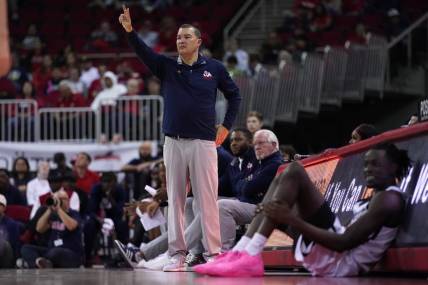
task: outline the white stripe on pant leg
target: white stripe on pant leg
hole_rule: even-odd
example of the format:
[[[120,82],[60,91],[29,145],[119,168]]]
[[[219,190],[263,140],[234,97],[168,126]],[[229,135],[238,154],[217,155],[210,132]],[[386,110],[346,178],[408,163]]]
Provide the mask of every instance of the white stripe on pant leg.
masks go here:
[[[184,237],[184,210],[186,198],[186,181],[187,159],[184,154],[184,149],[185,145],[181,141],[177,141],[168,137],[165,138],[164,153],[164,158],[166,170],[168,201],[168,251],[171,256],[180,251],[186,251],[186,247]]]
[[[196,204],[199,209],[201,220],[201,225],[203,236],[203,242],[208,254],[212,254],[220,252],[221,245],[219,219],[219,213],[217,204],[218,182],[217,157],[217,153],[214,142],[201,140],[194,140],[191,148],[187,149],[185,153],[191,157],[189,166],[191,183]]]

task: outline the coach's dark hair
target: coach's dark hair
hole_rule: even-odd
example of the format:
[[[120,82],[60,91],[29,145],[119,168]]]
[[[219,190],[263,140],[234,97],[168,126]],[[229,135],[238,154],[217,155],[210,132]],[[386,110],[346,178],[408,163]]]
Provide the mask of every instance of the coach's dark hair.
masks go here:
[[[389,160],[394,163],[397,164],[398,168],[397,167],[396,177],[401,180],[404,176],[406,176],[411,165],[411,161],[406,150],[398,149],[395,144],[387,142],[385,143],[379,144],[373,147],[372,149],[383,150],[386,152],[386,155]]]
[[[199,39],[201,39],[201,34],[200,30],[196,27],[190,24],[183,24],[178,28],[192,28],[196,37]]]
[[[236,128],[230,133],[235,132],[239,132],[243,133],[243,134],[247,140],[250,140],[248,141],[252,142],[253,136],[253,135],[248,129],[244,128]]]

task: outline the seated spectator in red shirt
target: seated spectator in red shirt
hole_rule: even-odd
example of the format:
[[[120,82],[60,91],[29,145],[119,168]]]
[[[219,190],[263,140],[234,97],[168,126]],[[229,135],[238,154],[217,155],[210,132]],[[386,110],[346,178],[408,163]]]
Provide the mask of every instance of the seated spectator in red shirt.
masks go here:
[[[132,67],[129,63],[128,61],[123,61],[116,66],[116,72],[118,84],[119,83],[125,84],[132,76],[134,72],[133,68]]]
[[[50,55],[45,55],[42,62],[41,66],[34,71],[33,74],[33,83],[36,90],[36,95],[41,97],[46,95],[47,85],[48,87],[48,82],[51,77],[52,65],[52,59]]]
[[[344,14],[347,15],[357,15],[361,13],[364,7],[365,1],[366,0],[344,0],[343,3],[342,9]]]
[[[354,32],[353,33],[349,35],[348,40],[349,41],[352,43],[364,45],[367,43],[367,35],[365,27],[366,26],[362,23],[358,23],[355,28]]]
[[[312,22],[310,26],[311,31],[316,32],[320,32],[325,31],[332,27],[333,21],[333,19],[331,15],[329,15],[324,5],[320,4],[316,6],[315,11],[315,17]]]
[[[87,152],[82,152],[78,154],[74,163],[74,172],[76,176],[76,187],[82,190],[89,195],[93,186],[99,182],[100,178],[98,174],[94,172],[89,170],[89,166],[91,162],[91,157]]]
[[[175,51],[176,49],[176,32],[177,30],[176,23],[175,19],[169,16],[163,18],[160,27],[159,45],[158,49],[161,51]]]
[[[83,107],[86,105],[84,99],[82,95],[77,93],[73,94],[68,80],[62,80],[59,85],[58,91],[51,92],[49,95],[53,103],[54,108],[55,107],[62,107],[66,108],[71,107]]]
[[[0,78],[0,100],[3,99],[15,99],[17,94],[17,90],[15,86],[12,81],[5,76],[1,77]]]
[[[91,33],[91,42],[89,48],[90,49],[94,49],[100,51],[104,51],[109,49],[117,45],[118,38],[117,34],[113,31],[111,30],[110,23],[106,21],[103,21],[98,28]]]

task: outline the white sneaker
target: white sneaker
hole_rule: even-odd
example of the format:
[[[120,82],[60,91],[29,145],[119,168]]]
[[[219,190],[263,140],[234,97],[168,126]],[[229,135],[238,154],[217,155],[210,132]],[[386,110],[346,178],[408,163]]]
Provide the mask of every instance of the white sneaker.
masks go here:
[[[155,258],[150,260],[146,261],[143,259],[140,261],[136,267],[139,268],[144,268],[152,270],[162,271],[164,266],[169,262],[169,258],[167,252],[161,254]]]
[[[163,267],[163,271],[166,272],[184,271],[188,271],[187,270],[185,263],[186,256],[185,256],[181,254],[177,253],[169,259],[168,263]]]

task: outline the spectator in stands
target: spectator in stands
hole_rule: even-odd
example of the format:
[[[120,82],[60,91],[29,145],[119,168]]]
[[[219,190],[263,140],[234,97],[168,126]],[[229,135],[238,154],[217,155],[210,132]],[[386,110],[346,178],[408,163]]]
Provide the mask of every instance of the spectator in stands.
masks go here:
[[[82,66],[80,80],[84,83],[87,88],[90,88],[92,82],[100,78],[100,74],[99,70],[95,67],[93,65],[92,61],[85,57],[83,58],[82,59]]]
[[[225,53],[223,57],[223,62],[227,62],[227,61],[231,55],[235,56],[237,60],[237,69],[246,74],[249,72],[249,57],[247,52],[239,47],[238,42],[235,38],[231,38],[231,39],[226,40],[224,45]]]
[[[17,91],[16,87],[12,81],[5,76],[1,76],[3,77],[0,77],[0,100],[7,99],[15,99],[17,95]]]
[[[53,156],[53,161],[56,166],[56,168],[51,171],[56,172],[58,172],[62,174],[64,176],[69,173],[72,173],[72,169],[67,165],[65,154],[62,152],[55,152]]]
[[[293,58],[292,54],[291,54],[286,50],[281,50],[278,57],[279,61],[278,66],[279,70],[283,70],[285,67],[285,66],[290,64],[293,62]]]
[[[172,2],[171,0],[142,0],[141,3],[144,9],[147,13],[151,13],[156,10],[159,9],[164,9],[173,3]]]
[[[235,55],[230,55],[226,60],[226,68],[229,73],[230,77],[233,78],[241,76],[245,73],[244,72],[238,68],[238,61]]]
[[[78,93],[73,93],[72,90],[70,82],[67,80],[62,80],[59,84],[58,90],[56,93],[55,91],[50,93],[49,96],[51,99],[54,107],[65,108],[79,107],[83,107],[87,105],[86,104],[82,94]]]
[[[133,198],[136,200],[141,200],[143,195],[147,195],[147,192],[143,189],[147,185],[151,185],[151,171],[154,165],[158,161],[158,157],[152,155],[153,151],[153,143],[149,141],[144,141],[139,147],[139,157],[133,159],[121,168],[121,171],[132,174],[132,182]]]
[[[51,192],[48,180],[50,169],[49,163],[46,161],[40,161],[38,167],[37,176],[28,183],[27,188],[26,197],[27,195],[27,204],[32,207],[31,215],[29,216],[33,217],[41,204],[39,198],[41,196]]]
[[[342,12],[342,0],[322,0],[322,3],[325,7],[328,13],[332,15],[340,15]]]
[[[78,93],[86,96],[87,94],[87,88],[83,82],[80,78],[80,72],[78,68],[76,67],[70,67],[68,70],[69,75],[68,79],[69,85],[71,89],[71,92],[75,94]]]
[[[176,21],[173,17],[169,16],[167,16],[162,18],[160,25],[159,32],[160,30],[159,41],[159,51],[164,51],[166,52],[171,51],[175,51],[176,49],[176,36],[177,26]]]
[[[0,169],[0,194],[4,195],[9,205],[26,205],[25,201],[26,200],[22,198],[18,189],[12,185],[11,186],[8,171],[5,169]]]
[[[385,31],[387,36],[390,41],[401,33],[406,28],[406,24],[402,18],[400,13],[397,9],[393,8],[394,9],[390,9],[387,13],[386,26]]]
[[[49,55],[45,55],[44,54],[42,63],[40,67],[36,68],[33,72],[33,81],[34,87],[36,91],[36,95],[40,98],[42,98],[46,97],[46,93],[48,85],[48,82],[51,77],[52,67],[52,57]]]
[[[297,153],[295,149],[292,145],[288,144],[284,145],[280,145],[280,147],[279,148],[285,162],[290,162],[295,160],[294,157],[296,154]]]
[[[66,172],[63,176],[62,174],[63,180],[61,187],[69,194],[70,200],[70,207],[75,210],[79,211],[82,218],[87,216],[88,210],[89,198],[87,194],[83,190],[76,187],[76,176],[71,172]]]
[[[254,53],[249,55],[249,74],[252,76],[256,76],[261,72],[266,71],[266,68],[262,65],[259,54]]]
[[[91,157],[88,153],[84,152],[79,152],[76,157],[73,170],[76,176],[76,187],[82,190],[89,196],[90,193],[94,185],[98,183],[100,179],[98,174],[88,169],[91,162]]]
[[[366,28],[364,24],[362,23],[358,23],[355,27],[354,32],[352,33],[348,36],[348,40],[352,43],[360,44],[363,45],[367,44],[367,37]]]
[[[327,30],[331,28],[333,24],[333,20],[332,16],[328,14],[328,12],[323,4],[318,4],[315,9],[315,16],[313,20],[310,25],[310,30],[313,32],[322,32]]]
[[[144,85],[142,81],[140,79],[134,78],[129,78],[126,85],[127,89],[127,93],[124,95],[131,96],[136,96],[141,95],[142,88],[140,87]]]
[[[132,78],[135,73],[132,67],[129,63],[128,61],[121,61],[116,67],[115,73],[117,77],[117,82],[121,84],[126,84],[127,81]]]
[[[261,51],[260,52],[263,64],[272,65],[276,65],[278,61],[278,56],[280,51],[282,50],[283,44],[277,32],[273,31],[268,34],[268,38],[264,41],[261,47]]]
[[[12,62],[12,66],[7,75],[7,78],[12,81],[15,85],[17,91],[21,91],[23,84],[29,80],[30,75],[25,69],[21,63],[19,55],[16,53],[12,53],[11,56]]]
[[[117,182],[116,175],[112,172],[104,172],[101,178],[101,183],[95,185],[92,189],[89,202],[89,219],[86,223],[84,229],[85,247],[86,261],[89,262],[96,237],[101,230],[101,226],[105,223],[105,219],[111,219],[114,224],[114,229],[119,240],[124,243],[128,240],[127,224],[123,219],[123,208],[127,199],[125,191]]]
[[[48,94],[52,92],[60,90],[59,89],[59,85],[60,83],[65,77],[60,67],[53,67],[51,74],[51,76],[47,83],[47,87],[46,91]]]
[[[78,268],[82,263],[82,246],[81,221],[78,213],[70,208],[68,195],[65,191],[61,190],[53,194],[53,199],[51,199],[49,205],[37,222],[36,229],[38,233],[43,233],[50,231],[48,244],[47,248],[33,245],[24,245],[21,250],[22,257],[27,263],[30,268]]]
[[[0,269],[7,268],[14,268],[15,264],[15,260],[19,253],[20,247],[20,241],[19,237],[21,228],[21,225],[13,219],[6,216],[5,213],[7,205],[7,200],[4,195],[0,194]]]
[[[138,31],[138,33],[144,42],[151,48],[155,48],[158,42],[159,38],[159,33],[153,29],[153,26],[151,21],[149,20],[145,20],[142,25]]]
[[[35,90],[32,83],[30,81],[26,81],[22,87],[22,92],[16,96],[16,99],[21,99],[32,100],[30,101],[20,101],[16,106],[10,110],[8,121],[8,128],[10,131],[10,138],[27,141],[34,141],[34,116],[36,112],[36,107],[40,108],[44,104],[43,100],[35,97]],[[36,100],[37,106],[31,101]]]
[[[22,197],[26,202],[27,185],[32,178],[32,175],[30,171],[30,166],[28,161],[27,158],[21,156],[16,158],[13,163],[12,171],[10,179],[11,181],[11,185],[12,185],[18,189],[21,194]]]
[[[351,139],[349,140],[349,144],[352,144],[369,138],[373,136],[379,135],[379,131],[375,128],[375,126],[368,124],[361,124],[354,129],[351,134]]]
[[[120,96],[126,94],[127,90],[125,86],[117,83],[117,77],[112,71],[107,71],[103,76],[104,89],[97,95],[91,105],[91,107],[95,112],[99,107],[103,105],[115,105],[115,100]]]
[[[148,95],[160,95],[160,91],[161,87],[159,79],[158,79],[154,76],[150,76],[152,77],[147,78],[146,82],[147,90],[145,94]]]
[[[116,46],[117,45],[118,37],[116,33],[112,29],[111,31],[110,23],[106,21],[102,21],[100,25],[97,29],[92,32],[90,37],[91,39],[90,47],[88,48],[92,48],[99,51],[103,51]]]
[[[363,11],[365,2],[365,0],[343,0],[342,10],[345,15],[352,16],[360,15]]]
[[[355,276],[366,273],[378,262],[395,239],[405,211],[406,199],[398,185],[406,175],[410,166],[410,161],[406,151],[400,150],[390,142],[372,148],[364,155],[364,171],[367,187],[374,188],[373,197],[356,202],[348,224],[344,226],[331,210],[328,204],[301,164],[293,162],[273,181],[263,202],[257,208],[256,215],[246,233],[232,250],[209,264],[197,266],[193,269],[199,273],[226,277],[263,276],[264,270],[261,254],[269,236],[276,227],[285,231],[297,241],[295,247],[295,257],[313,276],[338,277]]]
[[[100,77],[94,80],[93,80],[88,89],[88,93],[87,100],[90,104],[98,94],[101,90],[102,92],[103,86],[102,79],[105,73],[106,71],[107,73],[107,67],[105,64],[101,64],[97,67],[98,73]]]
[[[22,41],[22,47],[27,50],[32,50],[36,48],[38,46],[42,44],[42,42],[39,35],[38,34],[37,28],[35,24],[31,24],[28,28],[27,34],[26,35]]]
[[[246,125],[248,130],[253,134],[255,134],[256,131],[260,130],[263,126],[263,116],[260,112],[254,111],[252,111],[248,113],[246,119]]]

